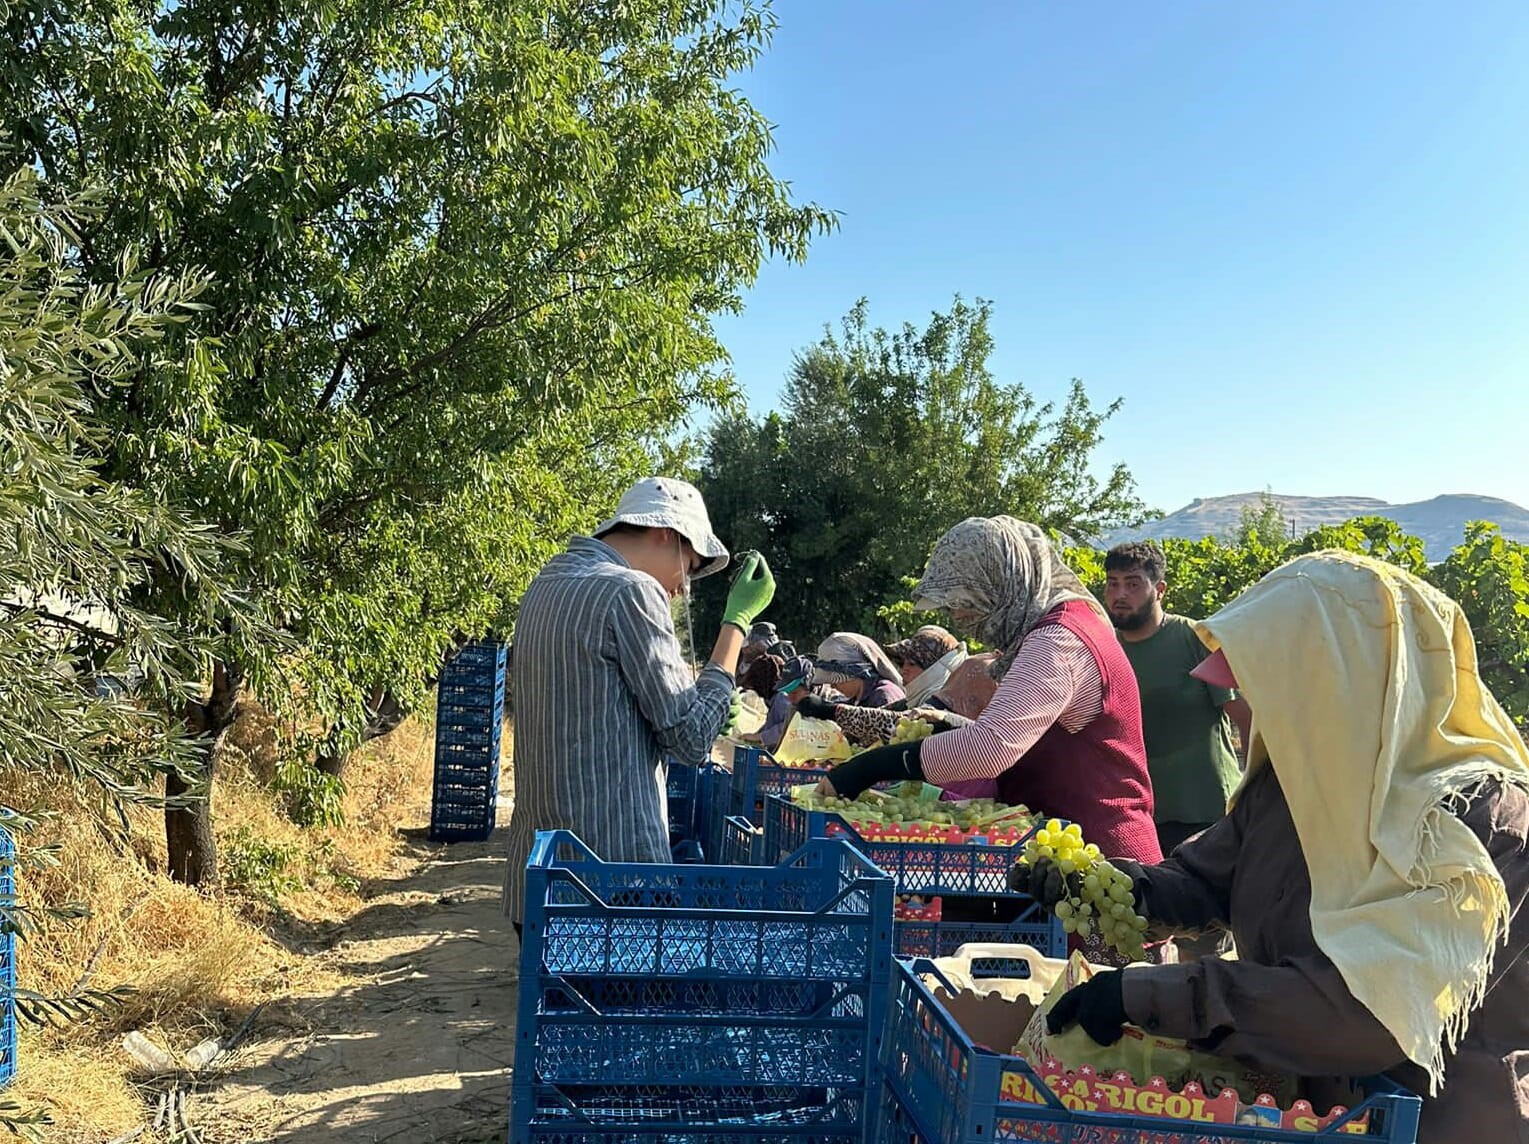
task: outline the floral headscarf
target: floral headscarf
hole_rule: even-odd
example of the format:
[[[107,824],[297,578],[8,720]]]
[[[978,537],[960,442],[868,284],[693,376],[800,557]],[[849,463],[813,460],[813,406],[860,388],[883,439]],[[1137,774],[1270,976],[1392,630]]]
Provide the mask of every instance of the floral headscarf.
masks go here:
[[[889,658],[898,663],[910,663],[921,669],[927,670],[943,657],[960,646],[959,641],[945,628],[934,625],[925,625],[917,630],[913,636],[890,645],[886,649]]]
[[[991,518],[971,517],[951,529],[937,542],[914,594],[914,607],[925,611],[939,608],[971,611],[978,616],[976,635],[984,643],[1001,652],[994,674],[1005,672],[1026,635],[1047,612],[1069,600],[1085,600],[1105,619],[1103,608],[1072,571],[1057,556],[1044,532],[1037,526],[1005,515]]]

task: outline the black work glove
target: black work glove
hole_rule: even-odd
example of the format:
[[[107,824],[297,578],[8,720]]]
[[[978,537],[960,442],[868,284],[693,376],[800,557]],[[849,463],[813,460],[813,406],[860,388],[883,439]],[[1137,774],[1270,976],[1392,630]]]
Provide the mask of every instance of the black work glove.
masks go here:
[[[1011,869],[1008,876],[1009,890],[1028,894],[1049,912],[1053,910],[1058,902],[1076,895],[1077,885],[1069,885],[1069,880],[1054,861],[1048,858],[1037,858],[1027,863],[1023,862],[1016,863]],[[1072,882],[1077,883],[1077,875],[1073,875]]]
[[[840,798],[852,799],[879,781],[924,780],[920,756],[923,740],[913,742],[893,744],[865,751],[830,771],[825,778]]]
[[[796,705],[796,710],[805,717],[820,719],[833,719],[839,705],[831,702],[815,694],[807,694]]]
[[[1076,1024],[1080,1025],[1092,1040],[1101,1045],[1112,1045],[1121,1038],[1123,1025],[1129,1021],[1124,1005],[1122,971],[1113,969],[1101,971],[1089,980],[1065,993],[1047,1014],[1046,1023],[1048,1033],[1055,1036]]]

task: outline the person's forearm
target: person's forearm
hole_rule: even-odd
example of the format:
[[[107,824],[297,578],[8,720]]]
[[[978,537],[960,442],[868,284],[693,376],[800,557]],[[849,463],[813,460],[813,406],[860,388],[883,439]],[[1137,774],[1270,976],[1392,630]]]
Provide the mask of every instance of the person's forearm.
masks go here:
[[[1382,1072],[1403,1062],[1404,1055],[1386,1029],[1348,990],[1339,972],[1325,957],[1293,958],[1276,967],[1217,958],[1186,965],[1155,966],[1124,971],[1123,998],[1128,1019],[1151,1033],[1182,1040],[1219,1055],[1249,1059],[1279,1071],[1308,1075],[1366,1075]]]
[[[714,663],[707,663],[691,692],[694,698],[676,723],[669,727],[655,728],[658,740],[677,760],[688,765],[699,765],[709,757],[713,741],[717,738],[726,722],[734,689],[731,676]]]
[[[855,798],[864,790],[882,781],[923,780],[920,754],[926,739],[909,743],[889,745],[864,752],[831,770],[826,780],[840,797]]]
[[[718,666],[730,674],[735,674],[744,643],[744,633],[737,625],[723,622],[710,657],[710,662]]]
[[[862,747],[889,742],[895,733],[900,718],[898,713],[885,709],[860,707],[847,704],[837,705],[832,717],[838,724],[851,744]]]
[[[1143,866],[1133,861],[1116,859],[1114,864],[1132,878],[1137,909],[1153,924],[1154,935],[1190,935],[1227,921],[1228,908],[1225,894],[1171,858],[1158,866]]]

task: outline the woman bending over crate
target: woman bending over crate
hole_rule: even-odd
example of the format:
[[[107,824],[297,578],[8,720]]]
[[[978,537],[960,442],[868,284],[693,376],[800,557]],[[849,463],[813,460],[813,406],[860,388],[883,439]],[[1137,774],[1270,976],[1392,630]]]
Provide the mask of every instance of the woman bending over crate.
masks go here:
[[[821,793],[853,797],[880,780],[920,779],[942,786],[996,778],[998,799],[1075,822],[1107,854],[1153,863],[1160,860],[1136,680],[1102,607],[1056,554],[1041,529],[1010,517],[969,518],[938,540],[914,596],[917,609],[948,609],[954,623],[999,651],[990,668],[997,689],[975,720],[923,740],[870,750],[834,769],[822,782]]]
[[[1191,934],[1219,924],[1232,930],[1239,959],[1103,972],[1060,999],[1047,1020],[1054,1033],[1076,1023],[1100,1043],[1114,1043],[1124,1022],[1276,1070],[1307,1077],[1386,1074],[1424,1097],[1419,1144],[1529,1141],[1529,910],[1529,753],[1510,720],[1480,681],[1474,638],[1458,606],[1425,583],[1389,565],[1342,553],[1319,553],[1290,561],[1197,628],[1214,653],[1194,673],[1207,682],[1243,691],[1253,711],[1248,767],[1228,815],[1158,865],[1122,864],[1134,880],[1137,908],[1162,931]],[[1054,905],[1062,879],[1056,869],[1017,868],[1012,879]]]

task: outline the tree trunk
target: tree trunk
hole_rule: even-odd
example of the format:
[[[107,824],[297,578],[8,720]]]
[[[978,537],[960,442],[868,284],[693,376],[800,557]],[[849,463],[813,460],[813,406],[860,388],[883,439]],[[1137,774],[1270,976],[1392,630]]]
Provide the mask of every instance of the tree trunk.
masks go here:
[[[369,697],[366,708],[366,719],[358,747],[396,729],[409,714],[390,691],[379,687]],[[336,725],[316,753],[315,766],[320,772],[339,778],[343,783],[346,766],[354,750],[346,751],[340,748],[342,726]]]
[[[206,702],[188,702],[183,712],[188,728],[198,739],[202,796],[186,807],[166,807],[165,815],[168,867],[172,878],[186,884],[206,888],[216,887],[218,880],[218,857],[212,817],[212,797],[217,757],[228,728],[232,725],[243,673],[235,664],[220,661],[215,664],[211,690]],[[183,796],[191,787],[177,776],[169,775],[166,780],[166,794],[171,797]]]

